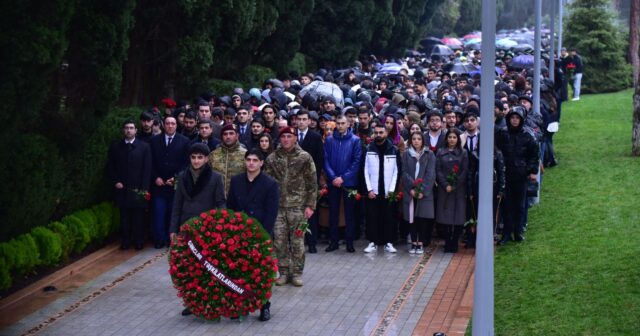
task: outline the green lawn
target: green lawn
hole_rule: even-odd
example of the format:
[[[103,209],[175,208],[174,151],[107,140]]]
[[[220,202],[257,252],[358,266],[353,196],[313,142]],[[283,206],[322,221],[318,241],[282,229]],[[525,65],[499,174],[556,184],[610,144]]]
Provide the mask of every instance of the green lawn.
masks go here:
[[[567,101],[563,106],[560,131],[554,139],[559,165],[545,171],[540,204],[531,209],[529,215],[529,227],[525,242],[498,248],[495,260],[495,329],[497,335],[636,335],[640,332],[640,158],[630,157],[632,90],[609,94],[583,95],[578,102]]]

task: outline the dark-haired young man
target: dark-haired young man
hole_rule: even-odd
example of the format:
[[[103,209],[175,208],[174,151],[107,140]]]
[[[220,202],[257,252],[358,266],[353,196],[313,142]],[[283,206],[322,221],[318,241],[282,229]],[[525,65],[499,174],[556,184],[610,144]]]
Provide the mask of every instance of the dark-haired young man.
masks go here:
[[[208,119],[202,119],[198,121],[198,136],[191,143],[202,143],[208,146],[211,151],[215,150],[220,145],[220,141],[213,137],[213,128],[214,122]]]
[[[140,116],[140,125],[141,127],[139,131],[137,132],[136,137],[139,140],[149,143],[150,139],[154,135],[153,133],[154,115],[147,111],[143,111]]]
[[[227,200],[227,207],[235,211],[243,211],[248,215],[255,218],[272,237],[275,223],[277,217],[280,194],[278,183],[272,178],[261,171],[264,163],[264,159],[261,151],[255,148],[246,152],[244,161],[246,173],[239,174],[231,178],[229,193]],[[268,302],[261,307],[259,320],[266,321],[270,319],[270,302]]]
[[[133,120],[127,120],[122,124],[123,139],[112,144],[108,153],[108,171],[109,177],[115,189],[115,201],[120,210],[121,245],[121,249],[128,249],[133,243],[136,250],[142,249],[144,241],[144,228],[143,221],[144,211],[147,206],[144,193],[148,191],[151,178],[151,150],[147,143],[136,138],[136,127]]]

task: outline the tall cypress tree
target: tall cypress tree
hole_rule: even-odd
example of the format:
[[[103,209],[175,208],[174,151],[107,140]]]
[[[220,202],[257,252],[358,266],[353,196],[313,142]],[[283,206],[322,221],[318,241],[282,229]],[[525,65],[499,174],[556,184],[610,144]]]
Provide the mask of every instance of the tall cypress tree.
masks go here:
[[[582,92],[607,92],[620,90],[629,87],[631,83],[631,69],[625,59],[624,41],[618,28],[614,23],[614,16],[609,8],[608,0],[575,0],[570,6],[570,12],[565,27],[565,36],[564,45],[570,48],[574,47],[582,57],[585,64],[582,81]]]

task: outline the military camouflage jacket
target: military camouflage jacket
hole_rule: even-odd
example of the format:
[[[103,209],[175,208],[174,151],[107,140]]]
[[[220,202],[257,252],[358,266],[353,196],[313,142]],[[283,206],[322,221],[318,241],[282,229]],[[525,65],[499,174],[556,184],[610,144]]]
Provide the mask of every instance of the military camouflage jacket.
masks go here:
[[[209,163],[214,171],[222,175],[223,179],[225,196],[228,195],[229,190],[230,180],[232,177],[245,171],[244,155],[247,151],[245,147],[241,145],[239,141],[230,147],[227,147],[223,144],[215,150],[209,154]]]
[[[280,187],[280,199],[279,206],[285,208],[301,207],[300,208],[308,207],[315,210],[317,199],[316,168],[311,155],[303,150],[297,144],[289,153],[280,147],[267,157],[265,164],[265,173],[274,178],[278,183]]]

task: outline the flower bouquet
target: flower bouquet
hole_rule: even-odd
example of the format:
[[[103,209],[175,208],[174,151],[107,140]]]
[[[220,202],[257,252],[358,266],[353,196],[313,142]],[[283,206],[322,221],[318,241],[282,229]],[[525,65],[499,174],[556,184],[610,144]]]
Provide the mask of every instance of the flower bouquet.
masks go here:
[[[272,242],[269,235],[256,220],[242,213],[224,209],[215,209],[203,213],[198,217],[191,218],[181,226],[180,232],[172,242],[169,257],[169,271],[173,284],[184,304],[194,315],[210,320],[216,320],[222,317],[243,316],[258,309],[270,299],[272,286],[277,269],[277,260],[271,256]]]
[[[395,203],[401,201],[403,197],[403,192],[401,191],[397,192],[392,192],[388,193],[387,197],[390,203]]]
[[[303,237],[305,233],[307,233],[311,234],[311,230],[310,230],[308,221],[306,220],[302,220],[294,229],[294,234],[298,237]]]
[[[131,191],[135,193],[141,200],[150,201],[151,197],[151,195],[149,192],[149,191],[138,189],[128,189]]]
[[[424,180],[421,178],[417,178],[413,183],[412,189],[414,192],[414,198],[417,199],[419,198],[419,194],[423,192],[423,184]]]
[[[452,187],[452,191],[456,189],[458,179],[459,167],[456,163],[454,165],[449,173],[448,172],[447,179],[447,183]]]
[[[318,199],[319,199],[328,195],[329,192],[327,187],[325,186],[318,190]]]
[[[357,201],[359,201],[362,199],[362,195],[355,189],[349,189],[345,188],[345,190],[347,193],[347,197],[349,198],[353,198]]]

